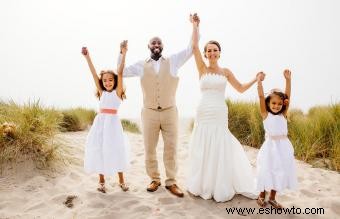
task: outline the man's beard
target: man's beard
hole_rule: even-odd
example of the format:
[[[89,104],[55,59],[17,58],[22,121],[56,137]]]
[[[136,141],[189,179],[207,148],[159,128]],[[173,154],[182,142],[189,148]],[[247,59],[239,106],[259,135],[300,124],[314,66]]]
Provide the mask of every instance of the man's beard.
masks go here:
[[[162,55],[162,48],[153,48],[155,49],[150,49],[151,53],[151,58],[156,61],[160,60],[159,59]],[[157,51],[155,53],[155,50],[159,50]]]

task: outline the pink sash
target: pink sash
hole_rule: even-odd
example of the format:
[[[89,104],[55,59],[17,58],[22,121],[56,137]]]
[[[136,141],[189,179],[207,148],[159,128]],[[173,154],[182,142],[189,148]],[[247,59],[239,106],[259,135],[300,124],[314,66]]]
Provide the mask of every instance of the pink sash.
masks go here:
[[[117,110],[115,109],[108,109],[102,108],[104,109],[100,109],[100,113],[112,114],[116,114],[117,112]]]

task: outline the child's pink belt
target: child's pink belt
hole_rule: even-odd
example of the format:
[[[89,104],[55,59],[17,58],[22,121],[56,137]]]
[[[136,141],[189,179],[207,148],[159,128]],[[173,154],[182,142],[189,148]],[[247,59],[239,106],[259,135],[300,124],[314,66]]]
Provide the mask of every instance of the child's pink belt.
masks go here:
[[[117,110],[115,109],[110,109],[102,108],[101,110],[100,108],[100,113],[111,114],[116,114],[117,112]]]

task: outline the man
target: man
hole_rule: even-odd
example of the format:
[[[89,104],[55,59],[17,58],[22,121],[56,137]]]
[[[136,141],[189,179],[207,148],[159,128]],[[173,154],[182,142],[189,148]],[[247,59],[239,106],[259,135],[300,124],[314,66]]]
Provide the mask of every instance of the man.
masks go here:
[[[148,47],[150,51],[150,57],[143,61],[138,62],[125,68],[123,72],[123,77],[131,77],[136,76],[140,77],[143,94],[142,127],[145,150],[145,159],[146,171],[152,182],[147,186],[147,191],[152,192],[156,191],[161,184],[156,152],[156,148],[158,141],[160,130],[162,134],[164,142],[164,148],[163,157],[166,174],[165,187],[173,194],[179,197],[184,197],[183,193],[176,183],[176,178],[177,168],[176,159],[178,132],[178,114],[175,99],[178,81],[177,73],[179,69],[192,55],[192,48],[191,41],[189,46],[184,50],[167,58],[162,56],[163,46],[162,40],[158,37],[152,37],[149,42]],[[122,42],[121,49],[127,46]],[[199,19],[196,13],[193,19]]]

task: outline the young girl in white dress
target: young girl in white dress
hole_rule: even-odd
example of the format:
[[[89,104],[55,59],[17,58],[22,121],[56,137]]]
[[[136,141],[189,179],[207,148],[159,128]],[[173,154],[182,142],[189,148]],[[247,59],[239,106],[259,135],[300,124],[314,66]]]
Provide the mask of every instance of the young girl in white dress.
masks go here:
[[[88,134],[86,144],[85,150],[84,167],[86,172],[99,174],[99,185],[97,190],[103,193],[106,192],[104,175],[113,175],[118,172],[120,186],[123,191],[127,191],[129,189],[124,181],[123,172],[127,170],[129,163],[128,153],[129,149],[128,142],[125,140],[121,123],[119,117],[116,115],[121,102],[125,97],[123,89],[122,73],[123,71],[127,47],[121,49],[122,51],[122,60],[118,70],[118,76],[112,71],[101,71],[99,78],[90,58],[89,53],[86,47],[82,47],[82,53],[86,59],[94,80],[97,90],[97,95],[99,99],[99,112],[95,118],[92,126]]]
[[[260,101],[260,110],[263,121],[265,132],[265,140],[257,156],[257,188],[260,193],[257,200],[258,205],[262,207],[266,206],[265,197],[265,191],[270,191],[268,203],[269,203],[276,208],[282,208],[281,204],[275,200],[276,192],[280,192],[285,189],[295,189],[297,185],[297,181],[293,147],[287,136],[288,131],[287,126],[287,112],[288,110],[291,91],[291,72],[288,70],[284,70],[284,76],[286,80],[286,85],[285,94],[277,89],[272,90],[265,99],[262,84],[262,80],[261,76],[257,76],[258,89],[258,93]]]

